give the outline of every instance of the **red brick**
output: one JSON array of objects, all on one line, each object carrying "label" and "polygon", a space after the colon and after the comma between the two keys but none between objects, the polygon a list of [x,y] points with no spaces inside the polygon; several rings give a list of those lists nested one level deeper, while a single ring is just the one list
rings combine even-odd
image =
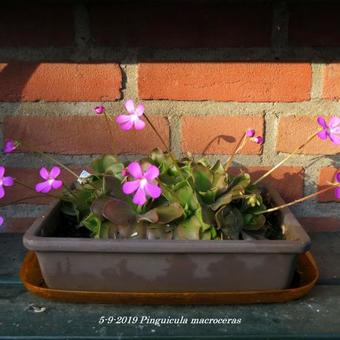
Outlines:
[{"label": "red brick", "polygon": [[306,231],[309,232],[336,232],[340,231],[340,220],[339,218],[327,217],[300,217],[298,219],[303,226]]},{"label": "red brick", "polygon": [[324,78],[323,83],[323,98],[330,99],[340,99],[340,63],[333,63],[335,64],[331,64],[324,66],[323,74]]},{"label": "red brick", "polygon": [[295,2],[290,5],[289,36],[289,44],[297,46],[340,46],[340,27],[338,24],[340,8],[339,4],[335,4],[334,2],[321,4],[322,3],[308,3],[298,4]]},{"label": "red brick", "polygon": [[271,5],[264,4],[241,5],[237,4],[213,3],[196,4],[182,2],[180,8],[172,3],[168,4],[154,2],[150,3],[121,3],[111,5],[103,4],[89,4],[91,30],[97,45],[104,45],[139,47],[174,48],[209,47],[270,46],[271,40],[272,14]]},{"label": "red brick", "polygon": [[[5,138],[13,138],[22,141],[24,145],[22,151],[28,151],[37,150],[47,152],[65,154],[91,154],[112,153],[112,148],[115,153],[146,154],[156,147],[161,145],[156,135],[148,125],[141,131],[122,131],[115,122],[111,123],[113,134],[113,141],[112,141],[104,116],[92,115],[94,116],[66,116],[60,117],[52,116],[48,117],[42,116],[6,116],[4,123],[4,130]],[[169,127],[167,119],[159,116],[151,116],[150,118],[159,132],[167,142],[169,140]]]},{"label": "red brick", "polygon": [[[289,202],[302,197],[304,189],[304,170],[302,167],[282,166],[261,182],[261,183],[269,185],[279,191],[283,199],[287,202]],[[250,174],[253,181],[260,177],[272,167],[257,166],[259,167],[242,167],[241,169],[246,172]],[[235,175],[240,172],[240,168],[233,167],[230,172]]]},{"label": "red brick", "polygon": [[118,64],[100,64],[50,63],[9,62],[0,64],[0,71],[1,75],[0,86],[0,101],[7,101],[11,102],[20,101],[98,101],[114,100],[120,98],[120,89],[122,85],[122,76],[120,68]]},{"label": "red brick", "polygon": [[[256,135],[263,135],[263,117],[258,115],[254,116],[191,116],[183,116],[181,121],[182,129],[182,150],[185,152],[190,152],[196,154],[230,154],[248,127],[256,129]],[[260,145],[253,143],[248,143],[241,153],[244,154],[259,154],[263,151]]]},{"label": "red brick", "polygon": [[[337,172],[340,172],[340,169],[338,169],[334,167],[326,167],[321,169],[319,177],[318,186],[318,190],[320,190],[324,189],[328,187],[328,182],[333,182],[336,180],[335,177]],[[324,193],[318,196],[318,201],[321,202],[328,202],[335,201],[340,202],[340,199],[336,199],[335,195],[335,191],[331,189],[331,190]]]},{"label": "red brick", "polygon": [[[6,196],[1,200],[1,204],[8,204],[19,200],[21,201],[13,204],[27,203],[36,204],[45,204],[49,203],[53,199],[45,194],[41,194],[37,193],[34,189],[36,184],[43,181],[39,174],[39,169],[27,168],[12,168],[6,167],[6,175],[14,177],[18,182],[22,183],[31,188],[31,189],[25,187],[20,184],[16,183],[13,186],[5,188]],[[62,168],[61,174],[57,179],[62,179],[65,184],[68,185],[72,183],[75,179],[75,177]],[[61,189],[58,190],[54,190],[54,191],[50,193],[56,196],[60,196],[61,192]],[[51,167],[47,161],[46,166],[49,170]],[[77,172],[80,171],[77,169],[73,169]]]},{"label": "red brick", "polygon": [[200,100],[232,101],[245,102],[263,102],[280,101],[287,102],[302,101],[310,99],[311,79],[311,64],[302,63],[240,62],[230,62],[226,63],[220,62],[186,62],[173,62],[171,63],[141,63],[138,70],[139,75],[138,80],[139,96],[144,99]]},{"label": "red brick", "polygon": [[[294,116],[280,117],[277,147],[277,151],[289,153],[304,143],[307,139],[307,138],[320,129],[320,126],[318,125],[316,116]],[[321,140],[316,136],[302,151],[303,154],[336,154],[340,151],[339,146],[335,145],[329,140]],[[330,118],[325,116],[326,121]]]},{"label": "red brick", "polygon": [[23,233],[31,226],[35,219],[33,218],[9,218],[7,222],[6,220],[6,226],[3,231],[7,233]]},{"label": "red brick", "polygon": [[74,41],[74,34],[73,11],[72,6],[64,4],[51,4],[39,5],[30,3],[30,4],[11,5],[7,4],[2,4],[0,14],[0,47],[20,47],[24,46],[35,47],[60,47],[73,45]]}]

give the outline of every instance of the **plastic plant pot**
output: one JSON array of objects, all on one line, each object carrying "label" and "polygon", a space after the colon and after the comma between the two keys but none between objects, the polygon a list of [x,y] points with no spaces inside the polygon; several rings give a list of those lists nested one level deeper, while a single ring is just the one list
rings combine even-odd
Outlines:
[{"label": "plastic plant pot", "polygon": [[[36,252],[44,280],[48,288],[83,291],[128,292],[210,292],[284,289],[290,286],[296,267],[298,255],[309,250],[312,241],[288,208],[281,210],[281,226],[284,232],[285,240],[147,240],[117,240],[113,239],[101,240],[86,238],[69,238],[53,237],[54,233],[60,222],[60,202],[53,202],[44,216],[39,217],[26,232],[23,240],[25,247]],[[275,204],[284,204],[283,200],[275,190],[268,189]]]}]

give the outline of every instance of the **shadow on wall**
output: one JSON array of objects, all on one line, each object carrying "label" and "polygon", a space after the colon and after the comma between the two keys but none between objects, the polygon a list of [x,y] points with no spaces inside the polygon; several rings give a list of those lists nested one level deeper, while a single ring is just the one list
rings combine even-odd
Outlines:
[{"label": "shadow on wall", "polygon": [[[3,4],[0,13],[0,64],[0,78],[0,91],[9,95],[4,96],[12,101],[21,100],[20,91],[37,67],[38,63],[23,67],[15,67],[13,60],[31,60],[39,60],[39,62],[90,62],[97,61],[132,63],[151,61],[155,62],[226,61],[284,61],[320,61],[325,62],[338,60],[340,56],[340,26],[338,20],[340,5],[334,2],[245,1],[238,2],[225,0],[175,1],[133,1],[109,2],[95,1],[75,1],[40,3],[32,2],[28,4],[14,3]],[[10,77],[13,63],[14,77]]]}]

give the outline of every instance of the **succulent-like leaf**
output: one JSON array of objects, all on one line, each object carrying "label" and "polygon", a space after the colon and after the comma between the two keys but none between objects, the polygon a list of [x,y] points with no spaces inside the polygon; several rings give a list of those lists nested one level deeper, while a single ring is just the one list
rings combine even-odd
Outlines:
[{"label": "succulent-like leaf", "polygon": [[146,221],[151,223],[166,224],[167,224],[183,216],[184,212],[184,210],[180,204],[176,202],[168,204],[164,205],[162,205],[150,210],[143,214],[138,216],[137,219],[138,222],[142,221]]},{"label": "succulent-like leaf", "polygon": [[244,217],[244,224],[245,224],[243,228],[246,230],[258,230],[262,228],[265,224],[266,223],[266,219],[264,215],[260,215],[246,214]]},{"label": "succulent-like leaf", "polygon": [[124,201],[111,197],[101,197],[95,200],[91,207],[91,211],[98,216],[102,216],[110,221],[116,225],[128,225],[136,222],[136,216],[130,205]]},{"label": "succulent-like leaf", "polygon": [[242,174],[234,178],[231,183],[230,186],[231,187],[230,192],[232,192],[233,196],[242,196],[245,192],[246,188],[250,185],[250,181],[251,181],[249,174],[245,173]]},{"label": "succulent-like leaf", "polygon": [[241,231],[243,227],[243,217],[239,210],[235,208],[231,208],[228,206],[220,209],[216,214],[216,220],[218,228],[221,230],[227,239],[234,239],[232,240],[238,239]]},{"label": "succulent-like leaf", "polygon": [[211,189],[212,186],[213,176],[209,168],[201,164],[196,164],[193,168],[193,174],[195,186],[196,191],[201,192],[205,192]]},{"label": "succulent-like leaf", "polygon": [[232,201],[233,197],[233,193],[231,192],[227,192],[217,199],[214,203],[210,205],[210,208],[214,211],[216,211],[223,206],[227,205]]},{"label": "succulent-like leaf", "polygon": [[200,238],[201,228],[201,224],[198,218],[194,215],[180,223],[175,229],[174,234],[174,238],[177,240],[199,240]]},{"label": "succulent-like leaf", "polygon": [[173,237],[173,230],[169,228],[164,227],[164,225],[159,225],[155,224],[153,225],[147,226],[146,234],[146,238],[149,240],[171,240]]},{"label": "succulent-like leaf", "polygon": [[82,220],[80,224],[84,226],[92,232],[92,234],[96,236],[97,235],[100,233],[100,230],[102,222],[100,218],[95,214],[91,212],[87,217]]}]

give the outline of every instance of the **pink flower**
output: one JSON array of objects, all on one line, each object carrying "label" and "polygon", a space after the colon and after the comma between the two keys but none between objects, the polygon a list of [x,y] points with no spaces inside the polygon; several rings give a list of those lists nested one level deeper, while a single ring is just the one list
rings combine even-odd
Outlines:
[{"label": "pink flower", "polygon": [[128,176],[128,170],[125,168],[123,168],[121,172],[121,175],[124,177]]},{"label": "pink flower", "polygon": [[256,136],[258,137],[254,137],[254,139],[253,139],[255,143],[259,144],[263,144],[264,140],[265,139],[261,136]]},{"label": "pink flower", "polygon": [[318,137],[323,140],[326,140],[328,136],[330,140],[335,144],[340,144],[340,118],[335,116],[333,116],[330,120],[328,125],[323,116],[319,116],[317,119],[318,124],[323,128],[318,134]]},{"label": "pink flower", "polygon": [[335,190],[335,195],[337,199],[340,199],[340,172],[338,172],[336,176],[336,181],[338,182],[338,186]]},{"label": "pink flower", "polygon": [[62,186],[63,182],[60,180],[56,180],[56,177],[58,177],[61,171],[59,167],[55,166],[51,169],[50,173],[44,166],[40,170],[40,176],[46,181],[37,184],[34,189],[38,192],[47,193],[53,189],[58,189]]},{"label": "pink flower", "polygon": [[122,114],[117,116],[116,121],[120,126],[122,130],[129,130],[133,128],[137,130],[142,130],[145,126],[145,122],[141,119],[139,118],[143,115],[144,111],[144,105],[140,103],[135,108],[134,102],[130,99],[125,102],[125,107],[127,111],[130,114]]},{"label": "pink flower", "polygon": [[128,169],[129,174],[136,179],[132,181],[128,181],[124,183],[122,188],[124,193],[128,195],[134,193],[133,202],[137,205],[141,206],[145,204],[148,196],[154,199],[158,198],[161,194],[161,188],[157,184],[155,180],[159,175],[159,169],[153,165],[149,165],[144,173],[142,169],[138,162],[133,162],[128,165],[127,171]]},{"label": "pink flower", "polygon": [[255,130],[253,129],[248,129],[246,132],[247,137],[254,137],[255,133]]},{"label": "pink flower", "polygon": [[4,220],[3,216],[0,215],[0,226],[2,226],[4,222]]},{"label": "pink flower", "polygon": [[4,197],[5,195],[4,185],[5,186],[11,186],[14,184],[14,180],[13,177],[8,176],[6,177],[4,176],[5,172],[5,167],[1,166],[0,167],[0,199]]},{"label": "pink flower", "polygon": [[251,137],[250,140],[255,143],[258,144],[263,144],[264,140],[265,139],[261,136],[256,136],[258,137]]},{"label": "pink flower", "polygon": [[19,143],[16,141],[12,139],[7,139],[5,142],[3,150],[3,152],[7,154],[12,152],[18,147]]},{"label": "pink flower", "polygon": [[94,110],[96,113],[97,114],[101,114],[105,112],[105,107],[101,105],[97,106],[94,108]]}]

